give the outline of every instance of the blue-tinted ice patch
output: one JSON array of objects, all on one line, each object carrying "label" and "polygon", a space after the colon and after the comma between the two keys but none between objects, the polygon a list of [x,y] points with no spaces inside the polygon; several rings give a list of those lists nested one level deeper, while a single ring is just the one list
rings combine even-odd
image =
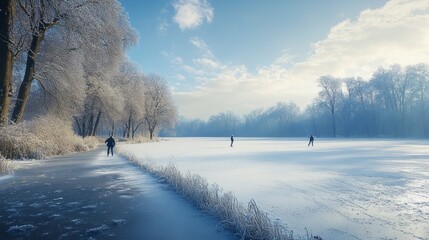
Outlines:
[{"label": "blue-tinted ice patch", "polygon": [[109,228],[109,227],[103,224],[104,225],[98,226],[100,227],[91,228],[86,231],[86,234],[96,234],[104,232],[108,230]]},{"label": "blue-tinted ice patch", "polygon": [[8,230],[7,231],[8,234],[13,235],[27,235],[32,232],[35,228],[35,226],[31,224],[26,224],[22,225],[18,225],[10,226]]}]

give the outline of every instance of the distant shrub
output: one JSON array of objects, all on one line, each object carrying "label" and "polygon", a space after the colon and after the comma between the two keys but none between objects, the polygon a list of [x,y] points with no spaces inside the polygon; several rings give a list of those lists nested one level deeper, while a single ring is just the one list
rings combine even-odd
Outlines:
[{"label": "distant shrub", "polygon": [[77,151],[85,151],[89,149],[84,143],[83,139],[74,134],[71,123],[68,121],[63,120],[57,117],[51,116],[46,116],[40,117],[28,122],[30,130],[35,136],[43,142],[44,147],[43,155],[48,156],[61,155]]},{"label": "distant shrub", "polygon": [[[159,165],[148,159],[139,159],[133,155],[121,152],[121,154],[131,162],[138,165],[150,173],[162,178],[177,191],[195,204],[199,208],[212,214],[221,220],[222,223],[226,228],[234,230],[240,239],[257,239],[266,240],[270,239],[283,240],[294,240],[293,232],[277,222],[271,220],[266,212],[262,211],[253,199],[248,203],[247,207],[237,201],[235,195],[231,192],[223,193],[219,186],[215,184],[209,185],[206,179],[198,175],[189,173],[183,175],[174,164],[169,164],[164,167]],[[313,239],[312,237],[306,236],[307,239]]]},{"label": "distant shrub", "polygon": [[89,149],[93,149],[100,145],[100,141],[97,137],[91,136],[90,137],[86,137],[83,139],[84,143]]},{"label": "distant shrub", "polygon": [[138,137],[130,138],[118,138],[117,142],[123,142],[126,144],[145,143],[150,142],[155,142],[159,141],[159,140],[155,138],[152,140],[145,136],[136,136]]},{"label": "distant shrub", "polygon": [[44,147],[44,143],[34,135],[34,133],[30,132],[30,125],[26,122],[21,124],[11,125],[0,128],[0,152],[5,158],[12,159],[21,159],[25,158],[34,159],[39,159],[44,157],[43,152]]},{"label": "distant shrub", "polygon": [[65,154],[77,151],[84,151],[89,149],[82,139],[74,134],[71,123],[56,117],[47,115],[49,116],[38,117],[33,120],[22,122],[24,123],[10,125],[0,128],[0,154],[9,159],[40,159],[52,156]]},{"label": "distant shrub", "polygon": [[[134,137],[136,138],[132,139],[132,142],[137,143],[146,143],[151,141],[149,138],[144,136],[137,136],[139,137]],[[151,140],[153,141],[157,141],[157,140],[155,137],[154,140]]]},{"label": "distant shrub", "polygon": [[12,170],[13,166],[13,163],[10,161],[6,159],[2,156],[0,154],[0,175],[7,173]]}]

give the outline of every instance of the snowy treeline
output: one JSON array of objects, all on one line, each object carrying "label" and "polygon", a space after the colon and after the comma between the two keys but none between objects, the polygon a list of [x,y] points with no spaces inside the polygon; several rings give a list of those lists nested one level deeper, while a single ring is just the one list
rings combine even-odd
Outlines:
[{"label": "snowy treeline", "polygon": [[330,76],[322,76],[317,80],[320,88],[318,97],[314,99],[313,103],[302,112],[295,103],[278,102],[275,106],[264,109],[257,109],[240,117],[232,112],[225,112],[213,115],[206,121],[196,119],[190,120],[182,118],[177,125],[175,131],[175,136],[226,136],[233,134],[240,136],[269,136],[282,137],[307,136],[311,134],[319,136],[330,137],[340,136],[347,137],[429,137],[429,66],[425,64],[420,64],[403,67],[399,65],[394,65],[388,68],[379,68],[368,81],[358,77],[348,78],[337,78]]}]

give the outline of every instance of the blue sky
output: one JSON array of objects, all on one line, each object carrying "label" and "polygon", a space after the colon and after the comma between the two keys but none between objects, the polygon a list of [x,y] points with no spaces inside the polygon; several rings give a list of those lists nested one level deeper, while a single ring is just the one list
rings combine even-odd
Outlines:
[{"label": "blue sky", "polygon": [[259,1],[255,0],[165,0],[120,0],[125,9],[129,14],[130,21],[140,36],[139,44],[128,51],[129,58],[136,63],[143,72],[159,74],[169,81],[180,114],[189,118],[205,118],[222,111],[233,111],[239,114],[244,114],[254,109],[268,107],[280,101],[286,102],[293,101],[303,109],[316,97],[318,91],[316,81],[319,76],[329,74],[337,77],[358,76],[369,78],[372,71],[379,67],[395,63],[412,64],[429,60],[428,32],[429,18],[429,0],[302,0],[298,1],[278,0]]}]

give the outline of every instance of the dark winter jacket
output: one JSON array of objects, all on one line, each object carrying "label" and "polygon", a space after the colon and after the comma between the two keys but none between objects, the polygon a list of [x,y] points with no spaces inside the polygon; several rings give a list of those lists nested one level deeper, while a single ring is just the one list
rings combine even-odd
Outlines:
[{"label": "dark winter jacket", "polygon": [[115,145],[115,139],[114,141],[113,137],[110,137],[104,142],[108,144],[106,145],[109,147],[114,147]]}]

